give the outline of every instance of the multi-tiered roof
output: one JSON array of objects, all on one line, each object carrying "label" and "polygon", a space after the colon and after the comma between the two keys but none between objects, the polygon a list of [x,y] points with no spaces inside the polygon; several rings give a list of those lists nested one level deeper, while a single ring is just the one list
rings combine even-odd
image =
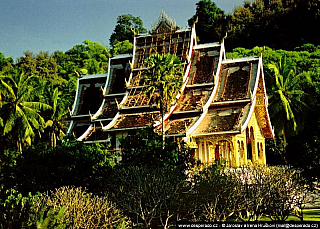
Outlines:
[{"label": "multi-tiered roof", "polygon": [[[108,141],[110,134],[119,132],[135,130],[153,125],[156,131],[160,131],[160,124],[164,121],[165,135],[180,137],[240,133],[244,131],[253,112],[256,112],[259,126],[265,138],[274,137],[267,109],[268,104],[264,82],[262,62],[261,57],[255,57],[226,60],[225,55],[224,42],[197,45],[195,27],[183,29],[178,28],[172,20],[162,11],[161,15],[152,32],[135,36],[133,54],[116,56],[110,59],[108,75],[101,75],[85,76],[79,79],[76,97],[72,113],[72,120],[68,133],[75,133],[79,140],[90,141]],[[183,86],[176,102],[162,120],[159,109],[149,106],[149,98],[144,94],[140,79],[147,67],[144,61],[154,53],[165,54],[169,53],[178,56],[183,66],[184,71]]]}]

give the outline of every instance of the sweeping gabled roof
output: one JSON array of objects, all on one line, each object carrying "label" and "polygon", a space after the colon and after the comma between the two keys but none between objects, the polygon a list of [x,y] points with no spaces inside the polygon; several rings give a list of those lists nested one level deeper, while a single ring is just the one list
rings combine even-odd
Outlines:
[{"label": "sweeping gabled roof", "polygon": [[[85,81],[79,81],[73,114],[80,114],[84,116],[73,119],[68,132],[72,132],[72,124],[77,130],[77,137],[80,130],[87,128],[78,140],[93,141],[110,141],[109,133],[134,130],[148,126],[153,125],[156,132],[161,132],[161,121],[165,124],[164,133],[168,136],[195,136],[225,134],[237,134],[243,132],[254,111],[261,131],[265,138],[270,138],[274,136],[268,112],[268,103],[264,81],[262,61],[261,57],[249,57],[233,59],[225,59],[224,39],[221,43],[197,44],[195,28],[177,29],[173,22],[163,11],[153,31],[148,34],[135,35],[133,54],[120,55],[110,59],[108,76],[104,83],[101,107],[94,113],[87,115],[85,110],[81,110],[80,106],[84,101],[85,86],[82,82],[86,83],[95,81],[95,76],[87,76],[82,79]],[[144,61],[154,53],[176,55],[181,61],[184,73],[181,93],[177,95],[177,100],[162,120],[159,110],[155,107],[149,107],[149,98],[144,94],[143,89],[146,85],[141,85],[141,79],[147,67]]]}]

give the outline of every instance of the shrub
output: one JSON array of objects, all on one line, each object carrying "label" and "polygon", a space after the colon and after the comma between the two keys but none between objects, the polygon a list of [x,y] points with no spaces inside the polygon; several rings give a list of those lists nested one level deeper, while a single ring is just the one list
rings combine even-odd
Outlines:
[{"label": "shrub", "polygon": [[13,188],[3,191],[0,200],[0,228],[26,228],[28,225],[28,221],[30,214],[30,210],[32,206],[34,198],[36,198],[41,194],[37,194],[33,197],[30,192],[28,196],[24,196]]},{"label": "shrub", "polygon": [[30,148],[25,150],[23,155],[18,159],[16,167],[16,183],[17,181],[19,191],[23,193],[33,192],[44,192],[64,186],[68,186],[85,187],[93,191],[99,190],[100,181],[104,179],[107,172],[115,163],[115,156],[107,151],[100,144],[93,144],[91,145],[80,142],[72,138],[65,138],[63,142],[54,148],[48,147],[43,144],[39,144]]},{"label": "shrub", "polygon": [[225,221],[230,218],[235,216],[237,212],[241,210],[243,206],[243,200],[238,183],[232,176],[230,176],[221,169],[224,165],[219,162],[217,164],[204,168],[198,173],[193,176],[194,188],[194,192],[192,193],[194,197],[193,204],[194,202],[194,207],[193,212],[194,220],[199,221]]},{"label": "shrub", "polygon": [[126,167],[114,169],[113,173],[109,182],[109,191],[114,201],[120,209],[122,209],[128,217],[130,217],[135,226],[142,224],[147,228],[156,228],[160,225],[167,229],[171,223],[185,215],[187,209],[185,205],[186,203],[185,199],[189,189],[189,185],[186,181],[186,175],[182,173],[178,168],[160,167],[156,168],[152,168],[148,166],[130,166]]},{"label": "shrub", "polygon": [[262,215],[264,215],[273,221],[284,222],[290,215],[294,215],[302,219],[302,209],[304,205],[306,189],[304,186],[304,181],[299,172],[290,167],[284,166],[271,167],[259,166],[254,167],[234,169],[227,172],[236,180],[237,180],[241,188],[242,197],[245,202],[246,215],[244,215],[239,212],[239,217],[243,220],[259,220]]},{"label": "shrub", "polygon": [[271,221],[284,222],[291,214],[303,220],[302,210],[306,202],[305,197],[306,192],[305,183],[299,172],[289,167],[282,166],[274,167],[258,166],[233,169],[224,169],[223,164],[217,163],[216,164],[205,168],[197,172],[193,172],[191,179],[193,184],[193,188],[191,194],[191,201],[195,203],[192,210],[193,216],[192,221],[224,221],[228,220],[259,221],[262,215],[268,217]]},{"label": "shrub", "polygon": [[153,128],[149,128],[143,129],[138,132],[134,135],[130,135],[121,141],[122,155],[121,153],[122,159],[121,164],[128,166],[130,165],[135,166],[165,167],[173,167],[177,166],[182,168],[182,170],[186,169],[190,164],[191,160],[192,150],[188,148],[185,142],[177,142],[170,139],[165,140],[167,141],[163,145],[163,140],[161,136],[153,131]]},{"label": "shrub", "polygon": [[99,197],[85,191],[80,188],[61,187],[55,191],[44,195],[36,201],[32,209],[33,215],[32,221],[34,226],[38,225],[50,225],[55,227],[64,228],[124,228],[128,227],[128,219],[111,203],[107,197]]}]

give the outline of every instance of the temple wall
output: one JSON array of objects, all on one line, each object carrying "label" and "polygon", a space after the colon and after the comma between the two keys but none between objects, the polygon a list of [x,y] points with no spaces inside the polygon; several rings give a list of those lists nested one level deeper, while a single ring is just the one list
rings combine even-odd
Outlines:
[{"label": "temple wall", "polygon": [[225,159],[227,162],[227,166],[231,167],[248,166],[255,164],[260,165],[266,165],[265,144],[265,140],[261,133],[255,114],[253,113],[249,122],[247,128],[243,133],[235,135],[214,135],[197,138],[196,141],[198,146],[195,152],[195,157],[207,165],[214,163],[215,159]]},{"label": "temple wall", "polygon": [[[235,146],[236,154],[236,161],[235,166],[240,166],[256,164],[261,165],[266,165],[265,144],[265,139],[262,135],[257,121],[255,113],[253,113],[247,126],[246,130],[242,133],[233,137],[233,142]],[[250,155],[250,142],[251,144],[251,149],[252,155]]]}]

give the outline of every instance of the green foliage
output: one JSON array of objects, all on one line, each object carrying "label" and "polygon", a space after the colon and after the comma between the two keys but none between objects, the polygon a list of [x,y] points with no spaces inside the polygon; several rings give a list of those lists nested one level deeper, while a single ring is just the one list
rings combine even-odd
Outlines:
[{"label": "green foliage", "polygon": [[143,27],[143,23],[140,17],[134,17],[134,16],[130,14],[126,14],[124,15],[119,15],[117,19],[117,23],[113,32],[110,37],[110,44],[114,50],[114,46],[119,42],[122,42],[127,40],[132,43],[133,43],[134,34],[133,30],[137,33],[144,33],[148,31]]},{"label": "green foliage", "polygon": [[16,169],[18,158],[20,157],[20,153],[19,152],[14,150],[6,149],[7,150],[2,150],[0,154],[0,163],[1,161],[0,170],[0,195],[4,195],[3,191],[12,188],[16,185],[17,174],[16,173]]},{"label": "green foliage", "polygon": [[25,143],[30,145],[34,136],[36,135],[40,136],[40,131],[42,131],[45,126],[45,120],[41,115],[41,111],[51,109],[51,107],[44,103],[36,101],[36,97],[41,91],[41,86],[39,86],[39,78],[32,76],[28,76],[23,73],[18,72],[12,76],[5,76],[4,79],[8,82],[5,87],[7,92],[0,109],[0,115],[4,121],[3,129],[1,127],[2,136],[11,137],[16,141],[20,152],[22,152],[22,147]]},{"label": "green foliage", "polygon": [[183,82],[183,68],[180,60],[177,56],[170,54],[166,54],[162,55],[157,53],[151,55],[145,62],[148,67],[144,72],[143,76],[140,83],[141,85],[145,85],[144,89],[144,93],[148,96],[150,106],[156,105],[156,107],[160,109],[162,120],[162,135],[164,135],[164,121],[163,121],[165,112],[168,112],[170,107],[172,103],[176,101],[176,95],[180,92]]},{"label": "green foliage", "polygon": [[71,137],[67,137],[53,149],[44,144],[37,144],[26,149],[24,154],[19,158],[15,167],[15,180],[18,185],[18,189],[23,193],[40,191],[43,192],[68,185],[87,187],[93,191],[99,191],[101,180],[106,179],[108,172],[115,163],[115,156],[98,144],[93,144],[91,145],[80,142]]},{"label": "green foliage", "polygon": [[304,118],[309,107],[305,102],[306,93],[303,89],[304,84],[312,84],[311,78],[309,74],[297,73],[295,66],[291,63],[287,61],[285,56],[276,64],[268,64],[268,68],[273,72],[274,78],[271,91],[268,93],[270,102],[271,118],[274,122],[276,128],[276,132],[283,135],[284,142],[285,146],[287,137],[290,133],[290,131],[297,132],[298,128],[297,124],[299,120],[300,122],[299,128],[303,126],[303,123],[299,117]]},{"label": "green foliage", "polygon": [[13,229],[18,228],[26,228],[28,225],[28,220],[30,216],[30,210],[32,206],[34,198],[37,198],[40,194],[33,196],[29,192],[28,196],[24,196],[19,192],[12,188],[7,190],[3,194],[3,190],[1,190],[0,207],[0,227],[3,228]]},{"label": "green foliage", "polygon": [[87,192],[81,188],[76,188],[62,187],[50,193],[51,194],[46,194],[36,200],[32,209],[32,218],[31,222],[32,226],[37,226],[37,228],[128,228],[128,219],[111,203],[107,197],[100,197]]},{"label": "green foliage", "polygon": [[128,40],[124,40],[126,41],[116,41],[114,45],[113,46],[113,51],[112,49],[113,55],[115,55],[127,53],[132,53],[133,51],[133,43]]},{"label": "green foliage", "polygon": [[188,23],[190,27],[196,22],[196,31],[201,43],[207,43],[219,41],[222,37],[226,31],[224,16],[224,11],[217,7],[214,1],[208,0],[200,0],[197,4],[196,10],[196,14],[189,19]]},{"label": "green foliage", "polygon": [[[162,55],[158,54],[153,54],[145,61],[148,67],[143,76],[141,80],[141,84],[146,85],[145,92],[150,99],[149,105],[151,106],[155,103],[159,109],[162,105],[165,111],[166,111],[171,103],[176,100],[175,96],[180,92],[183,81],[183,71],[182,67],[181,62],[176,56],[169,54]],[[154,96],[155,93],[158,93],[159,95]]]},{"label": "green foliage", "polygon": [[320,151],[319,153],[320,146],[319,131],[320,127],[319,112],[319,105],[317,108],[312,111],[307,121],[306,127],[302,133],[294,137],[289,141],[288,146],[286,150],[286,156],[288,163],[296,167],[303,169],[303,175],[309,180],[311,185],[313,181],[317,181],[320,177]]},{"label": "green foliage", "polygon": [[242,47],[251,48],[258,45],[261,46],[265,45],[273,48],[292,49],[305,43],[319,44],[320,40],[319,34],[314,34],[313,31],[318,25],[320,20],[319,13],[319,0],[314,0],[302,1],[298,0],[288,1],[276,0],[268,1],[257,0],[253,1],[246,1],[243,6],[235,8],[234,12],[226,17],[226,22],[229,26],[228,31],[228,48]]},{"label": "green foliage", "polygon": [[57,212],[52,208],[46,211],[45,210],[41,210],[40,213],[40,218],[37,222],[36,224],[38,229],[47,229],[49,228],[62,229],[66,228],[66,225],[59,225],[66,211],[66,209],[63,205],[62,208],[61,206],[58,212]]},{"label": "green foliage", "polygon": [[12,69],[13,67],[13,61],[12,57],[5,57],[3,52],[0,52],[0,72],[6,72]]},{"label": "green foliage", "polygon": [[161,136],[154,132],[152,127],[149,127],[140,131],[134,135],[130,135],[121,141],[122,154],[121,155],[122,158],[121,163],[125,166],[144,166],[142,165],[153,167],[151,168],[162,167],[182,167],[184,170],[189,164],[191,159],[192,151],[184,142],[176,142],[171,139],[167,139],[167,140],[163,146],[163,141]]},{"label": "green foliage", "polygon": [[282,165],[287,164],[286,153],[286,149],[283,140],[281,136],[275,136],[275,138],[273,139],[266,139],[266,149],[268,153],[267,162],[267,164],[272,166],[275,165]]},{"label": "green foliage", "polygon": [[108,66],[108,59],[110,55],[108,48],[102,45],[97,42],[93,42],[89,40],[85,40],[82,44],[76,45],[71,49],[65,52],[65,56],[60,53],[56,53],[59,55],[59,63],[62,62],[60,65],[65,66],[66,70],[63,71],[66,73],[71,74],[71,72],[79,77],[81,75],[94,74],[103,73],[107,72]]},{"label": "green foliage", "polygon": [[52,79],[57,79],[58,77],[57,72],[58,66],[54,57],[47,52],[39,52],[41,53],[35,55],[31,52],[27,51],[28,52],[24,52],[25,56],[18,58],[17,62],[15,66],[17,68],[21,71],[25,72],[26,75],[29,76],[35,75],[41,78]]},{"label": "green foliage", "polygon": [[56,147],[57,143],[58,140],[62,140],[62,139],[65,135],[66,129],[67,127],[64,122],[63,122],[68,113],[68,110],[64,103],[64,102],[61,98],[62,93],[57,86],[54,88],[52,84],[49,83],[51,82],[45,82],[45,84],[43,92],[44,96],[40,99],[43,99],[45,103],[49,104],[52,108],[49,112],[46,113],[46,125],[45,134],[49,144],[53,147]]}]

